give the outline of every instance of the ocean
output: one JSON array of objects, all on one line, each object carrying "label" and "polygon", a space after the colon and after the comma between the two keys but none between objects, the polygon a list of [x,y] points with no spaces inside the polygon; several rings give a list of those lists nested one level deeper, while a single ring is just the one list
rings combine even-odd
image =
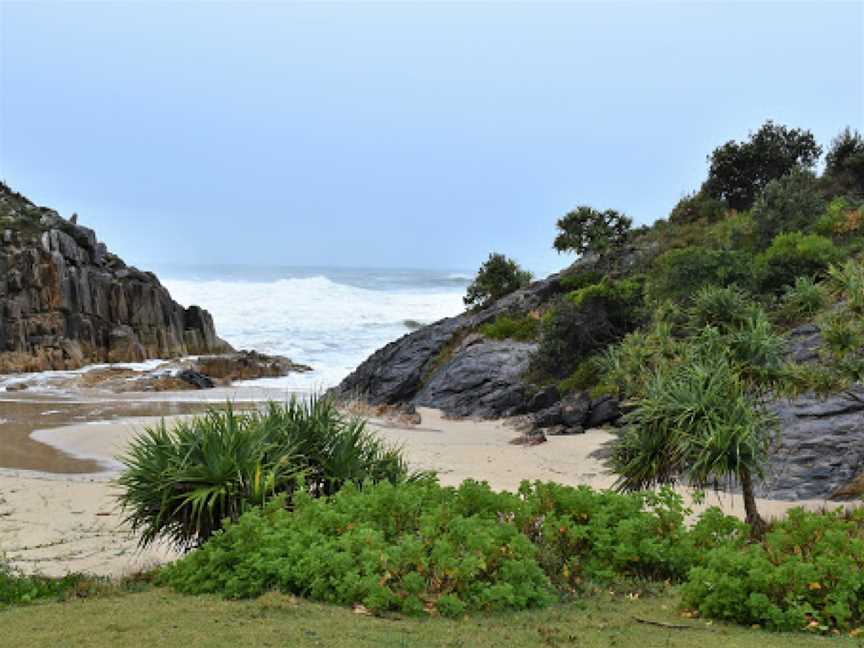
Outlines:
[{"label": "ocean", "polygon": [[468,272],[449,271],[232,266],[170,267],[159,270],[160,279],[175,300],[186,306],[197,303],[213,315],[218,335],[238,349],[252,349],[265,353],[283,355],[314,368],[311,373],[254,381],[257,385],[295,391],[320,391],[337,384],[374,351],[418,327],[463,312],[462,298],[472,277]]}]

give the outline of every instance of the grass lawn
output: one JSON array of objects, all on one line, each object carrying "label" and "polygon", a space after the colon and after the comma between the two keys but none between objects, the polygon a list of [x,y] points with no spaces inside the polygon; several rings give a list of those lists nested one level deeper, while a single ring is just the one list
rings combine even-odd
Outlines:
[{"label": "grass lawn", "polygon": [[[250,601],[226,601],[215,597],[178,595],[166,589],[152,588],[142,592],[98,596],[87,599],[45,603],[0,611],[0,645],[18,648],[36,646],[58,648],[72,646],[100,648],[173,646],[219,648],[283,646],[342,648],[497,648],[513,646],[604,648],[618,646],[652,647],[755,648],[824,646],[839,647],[864,646],[864,642],[847,637],[830,638],[800,634],[773,634],[759,630],[681,618],[677,611],[677,596],[672,593],[636,600],[595,596],[584,601],[531,612],[473,616],[457,621],[442,619],[384,619],[357,614],[345,608],[312,603],[275,593]],[[690,625],[693,629],[666,628],[638,622],[636,618],[678,625]]]}]

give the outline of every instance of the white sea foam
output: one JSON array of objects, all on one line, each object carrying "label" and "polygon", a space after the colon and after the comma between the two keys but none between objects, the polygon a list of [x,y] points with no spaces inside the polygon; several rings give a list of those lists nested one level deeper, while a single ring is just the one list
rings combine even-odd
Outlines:
[{"label": "white sea foam", "polygon": [[463,287],[452,284],[452,276],[442,274],[440,285],[431,287],[427,277],[416,289],[406,285],[385,290],[365,288],[336,282],[323,276],[286,278],[265,282],[229,280],[207,280],[203,281],[166,279],[162,281],[176,300],[186,305],[198,304],[209,310],[214,317],[219,335],[236,347],[283,355],[314,368],[314,372],[254,382],[262,386],[301,390],[323,389],[335,385],[375,350],[410,331],[413,323],[427,324],[461,312]]}]

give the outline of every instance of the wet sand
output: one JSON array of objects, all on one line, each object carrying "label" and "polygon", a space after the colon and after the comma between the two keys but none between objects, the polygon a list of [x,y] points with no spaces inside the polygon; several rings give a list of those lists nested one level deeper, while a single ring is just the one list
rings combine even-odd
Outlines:
[{"label": "wet sand", "polygon": [[[142,553],[136,549],[136,540],[124,527],[111,480],[117,465],[112,459],[146,425],[159,421],[150,417],[56,427],[38,430],[34,436],[60,453],[110,468],[105,472],[88,476],[50,475],[0,470],[0,548],[15,565],[26,571],[57,575],[75,571],[118,576],[171,559],[175,554],[163,547],[153,547]],[[413,427],[373,418],[369,425],[385,440],[401,446],[413,468],[435,470],[444,485],[457,485],[467,478],[487,481],[495,489],[515,489],[522,480],[550,480],[572,485],[585,484],[597,488],[609,488],[615,480],[597,455],[614,436],[604,430],[590,430],[581,435],[550,437],[547,443],[531,447],[510,444],[517,432],[502,421],[448,420],[435,410],[422,409],[422,424]],[[709,494],[705,503],[694,507],[698,511],[715,504],[730,514],[744,518],[741,497],[733,494]],[[824,507],[824,501],[788,502],[759,500],[760,509],[766,517],[778,516],[793,506]],[[682,492],[689,501],[689,492],[683,488]]]}]

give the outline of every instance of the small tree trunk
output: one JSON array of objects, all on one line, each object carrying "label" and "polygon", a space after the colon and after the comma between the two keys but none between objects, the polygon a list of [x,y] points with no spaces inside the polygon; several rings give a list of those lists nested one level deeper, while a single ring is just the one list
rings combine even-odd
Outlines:
[{"label": "small tree trunk", "polygon": [[766,530],[766,523],[759,513],[757,507],[751,475],[748,469],[742,469],[739,476],[741,484],[745,508],[745,520],[751,528],[751,533],[754,538],[761,538]]}]

